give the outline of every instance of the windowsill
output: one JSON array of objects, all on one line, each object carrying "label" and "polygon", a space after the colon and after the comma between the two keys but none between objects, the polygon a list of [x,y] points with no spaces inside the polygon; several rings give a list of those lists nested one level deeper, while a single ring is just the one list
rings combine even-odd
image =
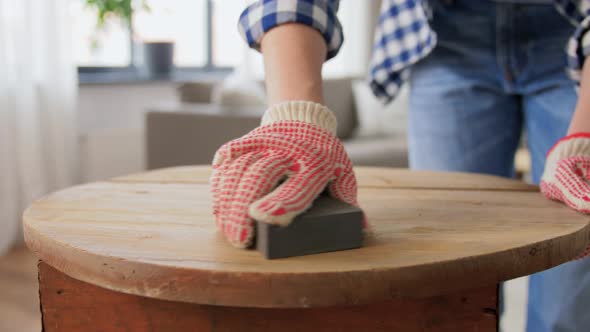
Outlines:
[{"label": "windowsill", "polygon": [[197,69],[176,69],[169,77],[153,77],[133,71],[126,70],[116,71],[94,72],[78,72],[78,81],[79,85],[88,85],[137,84],[179,83],[195,81],[217,81],[222,80],[233,70],[224,68],[223,69],[207,70]]}]

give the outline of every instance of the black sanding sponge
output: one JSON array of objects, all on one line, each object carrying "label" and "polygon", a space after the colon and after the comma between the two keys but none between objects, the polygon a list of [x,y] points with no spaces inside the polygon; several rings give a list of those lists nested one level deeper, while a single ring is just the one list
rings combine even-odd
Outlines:
[{"label": "black sanding sponge", "polygon": [[363,214],[361,209],[322,194],[314,201],[313,205],[309,210],[298,216],[286,227],[257,222],[256,247],[267,259],[281,258],[358,248],[362,245]]}]

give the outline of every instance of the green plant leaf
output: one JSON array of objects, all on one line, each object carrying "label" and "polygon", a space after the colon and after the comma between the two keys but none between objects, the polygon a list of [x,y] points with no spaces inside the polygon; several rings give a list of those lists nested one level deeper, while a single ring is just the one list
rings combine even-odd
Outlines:
[{"label": "green plant leaf", "polygon": [[[106,22],[109,17],[117,17],[123,20],[126,24],[130,24],[134,9],[132,4],[136,1],[130,0],[83,0],[88,8],[94,8],[97,12],[97,25],[99,28],[103,28]],[[142,0],[138,2],[138,9],[146,11],[151,10],[146,0]]]}]

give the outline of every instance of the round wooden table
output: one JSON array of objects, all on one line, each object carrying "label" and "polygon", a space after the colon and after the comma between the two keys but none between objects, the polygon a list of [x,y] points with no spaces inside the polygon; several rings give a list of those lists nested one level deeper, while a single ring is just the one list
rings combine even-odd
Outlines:
[{"label": "round wooden table", "polygon": [[41,304],[45,331],[431,331],[495,331],[498,325],[497,292],[499,282],[550,268],[572,259],[586,247],[590,238],[590,218],[542,197],[534,186],[493,176],[455,173],[420,172],[382,168],[356,168],[359,185],[360,202],[368,217],[370,228],[360,249],[266,261],[257,251],[232,248],[217,232],[211,212],[208,180],[211,170],[205,166],[164,169],[77,186],[57,192],[35,202],[24,214],[25,239],[30,249],[38,255]]}]

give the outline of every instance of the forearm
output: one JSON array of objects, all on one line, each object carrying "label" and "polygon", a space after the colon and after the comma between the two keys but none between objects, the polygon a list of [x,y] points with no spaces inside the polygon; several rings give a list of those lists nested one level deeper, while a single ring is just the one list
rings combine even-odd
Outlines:
[{"label": "forearm", "polygon": [[568,134],[572,134],[582,132],[590,133],[590,61],[586,60],[584,66],[580,83],[579,96],[575,112],[569,127]]},{"label": "forearm", "polygon": [[267,95],[269,105],[288,100],[304,100],[323,103],[321,68],[326,57],[327,47],[321,34],[312,28],[299,24],[284,24],[267,32],[261,40],[261,50],[264,58]]}]

